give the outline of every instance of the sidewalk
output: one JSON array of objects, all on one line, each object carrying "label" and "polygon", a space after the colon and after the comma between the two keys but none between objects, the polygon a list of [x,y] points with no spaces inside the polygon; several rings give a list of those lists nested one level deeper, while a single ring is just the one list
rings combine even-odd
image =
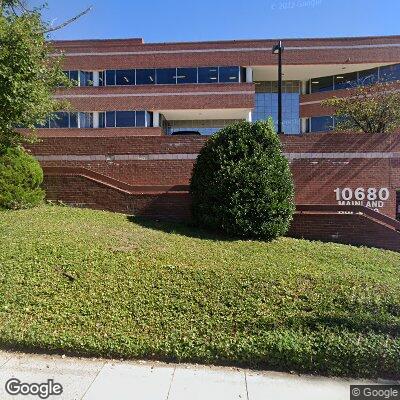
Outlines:
[{"label": "sidewalk", "polygon": [[42,383],[52,379],[63,386],[63,394],[56,396],[50,396],[49,399],[60,400],[101,400],[105,399],[116,400],[228,400],[284,400],[288,399],[305,400],[349,400],[349,384],[386,383],[385,381],[369,381],[303,376],[272,372],[259,372],[234,368],[209,367],[183,364],[167,364],[155,362],[134,362],[73,358],[67,357],[0,352],[0,399],[39,399],[39,396],[8,395],[5,390],[5,382],[14,377],[25,383]]}]

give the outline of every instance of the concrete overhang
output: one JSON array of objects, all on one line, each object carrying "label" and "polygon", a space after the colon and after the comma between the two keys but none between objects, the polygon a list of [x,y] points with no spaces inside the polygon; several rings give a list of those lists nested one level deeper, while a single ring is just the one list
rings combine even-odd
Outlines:
[{"label": "concrete overhang", "polygon": [[247,118],[251,109],[233,109],[201,109],[179,110],[156,110],[164,115],[167,120],[216,120],[245,119]]},{"label": "concrete overhang", "polygon": [[[354,64],[349,64],[340,64],[294,65],[287,65],[283,64],[283,80],[291,80],[306,81],[313,78],[343,74],[366,70],[382,66],[390,65],[392,63],[376,63]],[[277,81],[277,65],[273,66],[253,66],[253,81]]]}]

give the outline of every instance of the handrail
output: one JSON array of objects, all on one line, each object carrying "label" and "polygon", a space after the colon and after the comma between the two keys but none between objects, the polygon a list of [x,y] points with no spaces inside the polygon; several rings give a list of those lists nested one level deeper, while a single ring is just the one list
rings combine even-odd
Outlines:
[{"label": "handrail", "polygon": [[130,194],[141,194],[168,193],[183,193],[188,192],[189,188],[187,185],[132,185],[91,170],[83,167],[43,167],[45,175],[52,176],[81,176],[106,186],[112,187],[117,190]]},{"label": "handrail", "polygon": [[301,205],[296,205],[296,212],[301,213],[313,212],[317,212],[346,213],[346,212],[358,214],[363,214],[373,219],[391,227],[396,230],[400,232],[400,221],[398,221],[385,215],[371,209],[365,206],[355,205],[338,205],[334,204],[330,205],[322,204],[305,204]]},{"label": "handrail", "polygon": [[[83,177],[125,193],[132,194],[151,194],[174,193],[179,193],[184,194],[189,192],[189,185],[132,185],[91,170],[83,167],[43,167],[45,174],[51,176],[79,176]],[[305,213],[343,213],[362,214],[395,230],[400,232],[400,221],[398,221],[364,206],[354,205],[318,204],[301,204],[296,206],[296,213],[300,214]]]}]

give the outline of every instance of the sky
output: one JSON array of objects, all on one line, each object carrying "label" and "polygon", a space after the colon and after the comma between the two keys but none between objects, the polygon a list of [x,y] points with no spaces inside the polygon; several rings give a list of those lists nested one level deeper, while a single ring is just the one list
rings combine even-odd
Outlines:
[{"label": "sky", "polygon": [[[56,25],[70,18],[92,4],[94,10],[69,26],[53,34],[52,39],[93,39],[142,37],[146,43],[156,42],[197,41],[242,39],[363,36],[388,35],[400,35],[400,0],[213,0],[185,1],[173,0],[47,0],[48,8],[44,14],[46,19]],[[43,3],[41,0],[32,0],[31,4]]]}]

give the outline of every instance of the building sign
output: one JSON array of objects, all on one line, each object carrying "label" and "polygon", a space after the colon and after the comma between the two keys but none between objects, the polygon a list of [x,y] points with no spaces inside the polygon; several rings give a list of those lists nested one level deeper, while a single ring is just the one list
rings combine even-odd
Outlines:
[{"label": "building sign", "polygon": [[339,205],[354,205],[365,206],[379,212],[379,210],[385,206],[385,202],[390,198],[390,192],[388,188],[364,188],[360,187],[355,189],[349,188],[338,188],[334,190],[338,204]]}]

